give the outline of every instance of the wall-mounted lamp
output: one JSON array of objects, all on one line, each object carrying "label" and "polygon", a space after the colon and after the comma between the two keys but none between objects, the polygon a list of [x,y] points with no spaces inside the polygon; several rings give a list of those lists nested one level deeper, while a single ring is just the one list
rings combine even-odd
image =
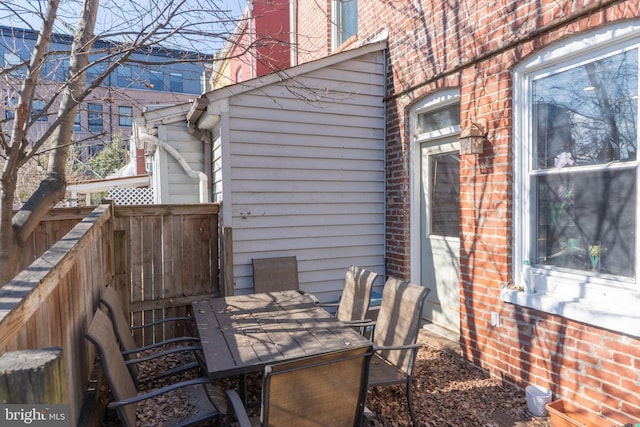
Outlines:
[{"label": "wall-mounted lamp", "polygon": [[145,151],[144,157],[145,159],[145,169],[149,175],[152,175],[153,167],[154,153],[151,151]]},{"label": "wall-mounted lamp", "polygon": [[486,122],[485,120],[480,120],[477,122],[471,122],[469,126],[465,128],[461,131],[459,139],[460,143],[460,154],[480,154],[483,152],[484,144],[488,134]]}]

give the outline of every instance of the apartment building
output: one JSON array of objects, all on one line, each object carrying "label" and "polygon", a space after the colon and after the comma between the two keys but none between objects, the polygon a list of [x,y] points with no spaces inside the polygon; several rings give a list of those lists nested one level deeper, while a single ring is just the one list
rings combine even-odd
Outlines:
[{"label": "apartment building", "polygon": [[[128,63],[118,66],[81,104],[75,121],[73,141],[77,144],[74,148],[82,161],[101,150],[105,143],[116,137],[121,138],[127,146],[131,132],[133,119],[145,109],[155,106],[174,104],[192,99],[202,92],[205,78],[205,59],[210,62],[212,57],[193,52],[157,48],[152,50],[136,52]],[[0,121],[5,132],[9,130],[15,111],[15,105],[25,67],[38,36],[38,31],[0,26],[0,60],[4,68],[17,67],[0,80],[3,101],[0,105]],[[65,34],[54,34],[49,49],[49,56],[42,70],[32,114],[40,116],[30,135],[36,137],[44,131],[57,112],[56,108],[43,109],[65,79],[69,64],[69,53],[73,37]],[[100,60],[113,43],[100,39],[94,45],[90,61],[94,64],[89,69],[86,76],[86,84],[90,85],[93,80],[109,66],[109,60]],[[138,150],[134,162],[137,174],[145,174],[143,153]],[[102,178],[87,176],[88,179]]]}]

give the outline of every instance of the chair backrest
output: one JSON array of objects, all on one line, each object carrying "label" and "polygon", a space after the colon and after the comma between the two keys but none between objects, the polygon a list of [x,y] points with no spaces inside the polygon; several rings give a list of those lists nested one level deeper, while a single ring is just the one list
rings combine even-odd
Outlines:
[{"label": "chair backrest", "polygon": [[[430,289],[419,285],[406,282],[390,276],[384,286],[381,304],[375,327],[373,340],[374,346],[393,346],[415,344],[418,337],[423,306]],[[411,357],[411,350],[382,350],[377,353],[392,364],[401,369],[406,373],[410,373],[413,361]]]},{"label": "chair backrest", "polygon": [[[119,350],[119,346],[110,319],[102,310],[98,309],[95,314],[85,337],[94,344],[98,352],[102,364],[103,370],[108,382],[113,396],[115,400],[121,400],[133,397],[137,395],[137,390],[126,366],[123,356]],[[134,404],[118,408],[119,417],[126,426],[135,426],[136,422],[136,405]]]},{"label": "chair backrest", "polygon": [[350,266],[345,274],[344,287],[340,300],[336,314],[336,318],[343,321],[360,320],[364,320],[369,307],[373,284],[378,274],[356,266]]},{"label": "chair backrest", "polygon": [[[121,351],[131,351],[137,347],[129,326],[126,315],[123,311],[124,307],[118,294],[114,288],[110,286],[106,286],[103,290],[99,301],[105,306],[113,327],[117,342]],[[138,372],[135,364],[129,364],[128,368],[134,381],[138,376]]]},{"label": "chair backrest", "polygon": [[263,426],[290,426],[303,427],[336,426],[360,426],[366,401],[368,371],[373,348],[369,346],[325,354],[282,363],[266,367],[263,379],[261,420]]},{"label": "chair backrest", "polygon": [[296,256],[255,259],[252,260],[253,269],[254,289],[255,293],[291,290],[299,290],[298,271],[297,260]]},{"label": "chair backrest", "polygon": [[128,351],[137,348],[137,346],[132,335],[126,316],[123,310],[124,307],[120,298],[115,289],[111,285],[104,288],[100,298],[101,303],[106,307],[110,318],[114,326],[116,337],[121,347],[122,351]]}]

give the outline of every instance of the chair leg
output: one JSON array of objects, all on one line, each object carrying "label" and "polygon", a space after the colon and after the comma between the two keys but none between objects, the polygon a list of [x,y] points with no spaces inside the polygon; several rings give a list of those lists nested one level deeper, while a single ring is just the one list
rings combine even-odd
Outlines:
[{"label": "chair leg", "polygon": [[416,421],[414,409],[412,401],[411,390],[411,378],[410,376],[406,384],[407,398],[407,402],[410,415],[413,427],[418,427],[417,421]]}]

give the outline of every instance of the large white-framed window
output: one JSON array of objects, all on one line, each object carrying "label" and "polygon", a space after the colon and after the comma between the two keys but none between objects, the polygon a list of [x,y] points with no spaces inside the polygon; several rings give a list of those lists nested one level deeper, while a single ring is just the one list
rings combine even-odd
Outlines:
[{"label": "large white-framed window", "polygon": [[358,4],[357,0],[332,0],[332,50],[336,49],[351,37],[357,34],[358,28]]},{"label": "large white-framed window", "polygon": [[637,226],[640,222],[638,203],[639,165],[637,151],[639,135],[638,96],[640,61],[640,22],[616,25],[575,37],[545,50],[514,69],[514,221],[514,278],[520,278],[521,266],[528,259],[532,265],[529,278],[535,289],[534,294],[504,289],[501,296],[505,300],[594,325],[640,336],[640,319],[637,315],[640,298],[640,288]]}]

